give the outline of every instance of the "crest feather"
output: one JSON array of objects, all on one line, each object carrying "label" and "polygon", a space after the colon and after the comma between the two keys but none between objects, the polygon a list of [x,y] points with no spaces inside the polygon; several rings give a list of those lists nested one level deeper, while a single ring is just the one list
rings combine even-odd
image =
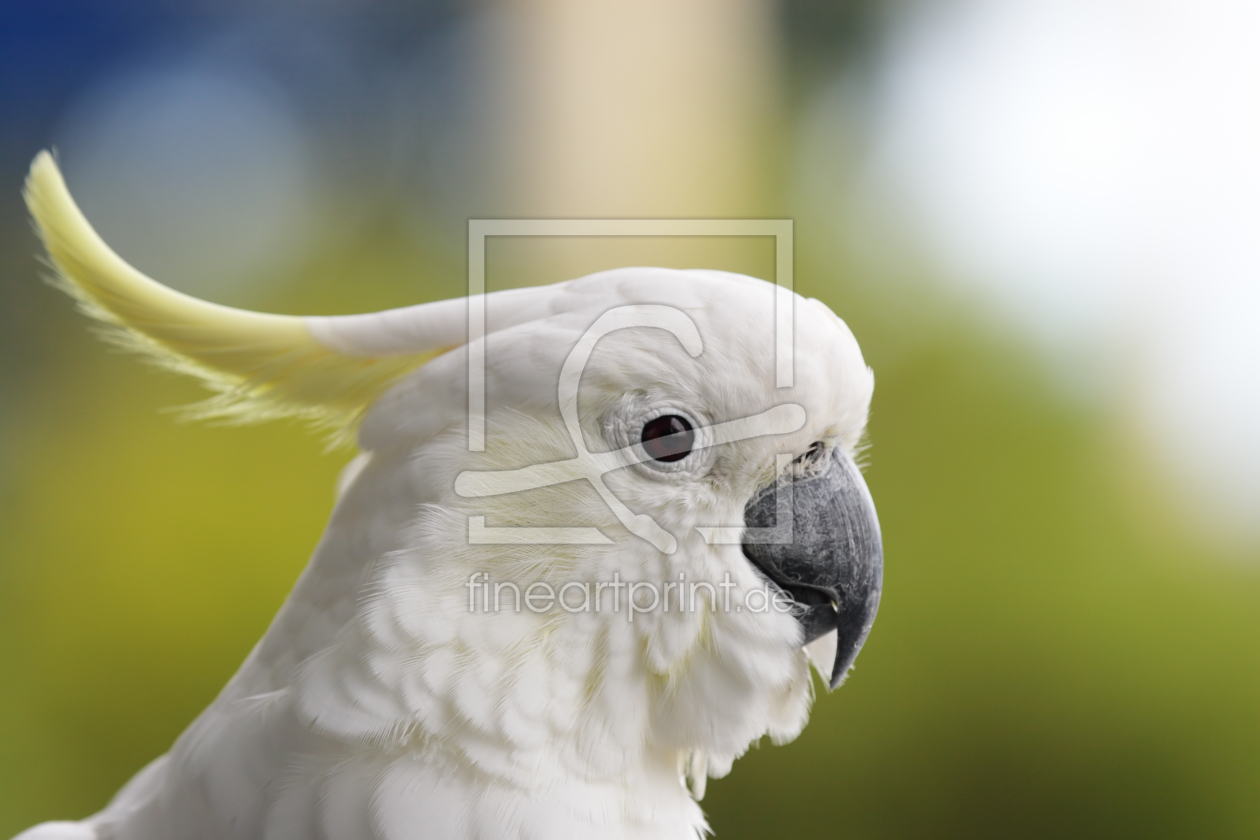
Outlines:
[{"label": "crest feather", "polygon": [[246,422],[296,416],[331,430],[338,439],[348,438],[371,402],[397,380],[440,352],[433,350],[374,356],[347,353],[322,344],[312,333],[308,321],[302,317],[257,313],[214,304],[177,292],[145,276],[112,251],[91,226],[71,197],[53,156],[44,150],[34,159],[24,190],[24,198],[56,272],[51,283],[75,298],[81,310],[103,324],[109,341],[144,355],[164,367],[195,376],[217,395],[187,410],[194,417]]}]

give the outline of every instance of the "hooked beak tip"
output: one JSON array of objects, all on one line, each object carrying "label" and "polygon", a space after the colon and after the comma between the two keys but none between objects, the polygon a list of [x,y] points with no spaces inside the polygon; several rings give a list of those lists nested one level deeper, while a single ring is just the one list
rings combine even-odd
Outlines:
[{"label": "hooked beak tip", "polygon": [[[816,663],[829,646],[829,667],[819,667],[833,690],[841,684],[852,666],[874,623],[880,599],[883,567],[882,544],[875,508],[865,483],[853,460],[837,447],[825,468],[777,482],[775,492],[758,492],[745,510],[746,536],[743,546],[745,556],[770,580],[804,608],[798,616],[809,653]],[[772,540],[753,539],[751,528],[777,534]],[[782,528],[782,518],[789,517],[788,528]]]}]

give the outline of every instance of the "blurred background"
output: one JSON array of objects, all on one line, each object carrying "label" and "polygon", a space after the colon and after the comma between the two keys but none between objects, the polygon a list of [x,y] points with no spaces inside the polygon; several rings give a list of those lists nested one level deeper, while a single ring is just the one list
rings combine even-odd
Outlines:
[{"label": "blurred background", "polygon": [[[172,740],[215,695],[265,629],[323,530],[336,473],[348,458],[292,425],[233,428],[181,424],[166,410],[200,398],[196,387],[99,346],[66,298],[45,286],[19,188],[36,151],[53,145],[84,211],[122,256],[166,284],[224,304],[310,315],[367,311],[463,294],[468,217],[793,217],[797,290],[824,300],[851,325],[877,375],[867,474],[885,529],[887,574],[880,622],[847,685],[818,703],[806,733],[789,747],[754,749],[703,801],[718,837],[977,838],[1260,837],[1260,49],[1260,6],[1249,0],[690,0],[597,0],[202,2],[51,0],[0,6],[0,838],[41,820],[87,816]],[[772,278],[773,246],[762,240],[491,240],[490,287],[549,282],[620,264],[707,266]]]}]

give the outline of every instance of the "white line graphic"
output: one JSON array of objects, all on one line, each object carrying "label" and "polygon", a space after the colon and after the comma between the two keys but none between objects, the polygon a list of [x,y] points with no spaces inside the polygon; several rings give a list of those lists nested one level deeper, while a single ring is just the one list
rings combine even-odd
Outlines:
[{"label": "white line graphic", "polygon": [[[612,309],[600,316],[583,335],[565,360],[558,383],[558,400],[565,426],[578,454],[575,458],[504,471],[465,471],[456,478],[455,493],[468,498],[491,496],[542,488],[580,479],[587,479],[626,528],[668,555],[677,549],[677,539],[646,514],[634,514],[605,486],[603,474],[651,459],[635,445],[612,451],[593,453],[586,448],[578,417],[577,396],[582,373],[600,339],[613,331],[629,328],[658,328],[672,333],[693,358],[702,352],[702,341],[692,318],[680,310],[665,305],[629,305]],[[806,413],[799,404],[785,403],[753,416],[694,429],[698,449],[765,435],[784,434],[799,430],[806,423]],[[508,543],[590,544],[610,541],[596,528],[526,528],[528,535],[510,533],[523,529],[486,527],[482,516],[470,519],[469,539],[479,544]],[[738,542],[742,528],[718,527],[700,530],[710,543]],[[786,525],[790,539],[790,496],[786,523],[781,516],[775,528],[761,529],[777,533]],[[780,456],[779,471],[786,465],[785,456]]]}]

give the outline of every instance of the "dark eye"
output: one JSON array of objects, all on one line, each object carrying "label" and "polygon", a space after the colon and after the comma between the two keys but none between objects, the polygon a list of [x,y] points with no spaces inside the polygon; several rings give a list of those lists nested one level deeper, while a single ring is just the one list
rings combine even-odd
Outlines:
[{"label": "dark eye", "polygon": [[694,444],[695,436],[691,423],[684,417],[677,415],[664,415],[647,422],[642,430],[641,442],[646,453],[656,461],[667,462],[675,462],[687,456],[692,450]]}]

